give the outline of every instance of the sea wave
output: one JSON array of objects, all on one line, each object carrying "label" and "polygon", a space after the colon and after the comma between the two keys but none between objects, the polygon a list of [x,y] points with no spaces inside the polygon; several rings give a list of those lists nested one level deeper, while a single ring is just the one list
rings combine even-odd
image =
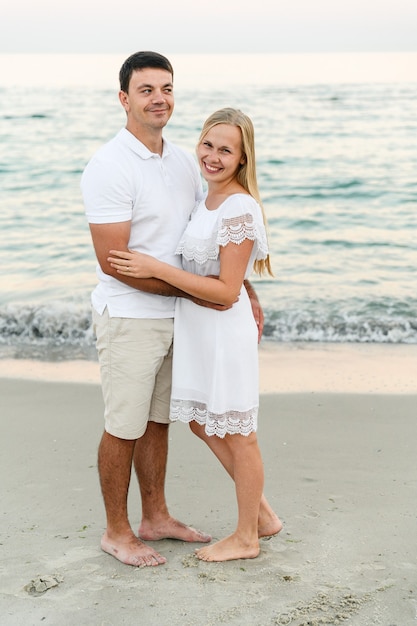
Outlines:
[{"label": "sea wave", "polygon": [[[336,312],[337,306],[323,308],[317,307],[275,310],[265,310],[264,340],[280,342],[377,343],[399,343],[412,344],[417,343],[417,320],[412,313],[412,308],[409,304],[388,308],[383,313],[381,306],[373,304],[361,310],[348,309]],[[47,306],[10,306],[0,309],[0,358],[28,358],[51,361],[60,361],[77,359],[96,360],[95,339],[92,327],[90,309],[61,303],[54,303]]]},{"label": "sea wave", "polygon": [[326,312],[321,314],[316,311],[306,310],[285,310],[287,311],[275,312],[266,318],[264,330],[264,336],[269,339],[281,342],[364,343],[399,343],[410,344],[417,343],[417,319],[408,313],[393,315],[373,314],[371,310],[366,313],[351,310],[339,313]]},{"label": "sea wave", "polygon": [[60,303],[55,303],[51,305],[29,306],[9,306],[4,309],[0,310],[0,355],[4,358],[29,358],[50,360],[95,359],[95,340],[91,320],[91,313],[89,308],[81,309],[75,305],[71,305]]}]

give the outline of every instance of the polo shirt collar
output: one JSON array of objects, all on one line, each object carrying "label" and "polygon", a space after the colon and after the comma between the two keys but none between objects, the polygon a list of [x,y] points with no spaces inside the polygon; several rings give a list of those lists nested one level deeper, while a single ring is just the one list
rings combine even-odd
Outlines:
[{"label": "polo shirt collar", "polygon": [[[152,152],[139,140],[129,131],[125,128],[122,128],[119,133],[120,138],[129,148],[143,159],[147,159],[155,157],[155,153]],[[163,149],[162,158],[163,158],[170,154],[170,144],[167,140],[163,139]]]}]

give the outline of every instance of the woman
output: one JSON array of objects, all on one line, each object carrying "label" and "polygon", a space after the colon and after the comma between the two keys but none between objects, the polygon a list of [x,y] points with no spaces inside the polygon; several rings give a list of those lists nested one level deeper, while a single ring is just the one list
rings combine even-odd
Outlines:
[{"label": "woman", "polygon": [[198,162],[208,186],[206,198],[196,208],[177,249],[183,260],[183,269],[179,269],[146,255],[135,252],[111,251],[109,261],[119,273],[139,278],[156,277],[177,287],[196,299],[203,299],[232,308],[222,311],[199,306],[189,299],[178,297],[175,315],[173,377],[171,403],[171,419],[190,423],[191,430],[208,444],[235,482],[238,507],[238,523],[234,533],[222,540],[196,551],[198,558],[207,561],[222,561],[243,558],[255,558],[260,553],[259,537],[276,534],[283,526],[263,495],[263,466],[256,435],[259,400],[258,381],[257,329],[247,293],[243,283],[253,269],[258,273],[271,272],[265,227],[265,219],[258,192],[255,163],[254,132],[251,120],[239,110],[226,108],[213,113],[204,124],[197,147]]}]

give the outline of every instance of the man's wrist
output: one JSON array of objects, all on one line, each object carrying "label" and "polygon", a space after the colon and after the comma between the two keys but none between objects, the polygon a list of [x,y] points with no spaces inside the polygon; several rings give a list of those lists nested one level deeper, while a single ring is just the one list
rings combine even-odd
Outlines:
[{"label": "man's wrist", "polygon": [[258,298],[257,294],[255,290],[251,284],[250,281],[246,280],[244,280],[244,284],[248,294],[249,298],[254,300],[259,301]]}]

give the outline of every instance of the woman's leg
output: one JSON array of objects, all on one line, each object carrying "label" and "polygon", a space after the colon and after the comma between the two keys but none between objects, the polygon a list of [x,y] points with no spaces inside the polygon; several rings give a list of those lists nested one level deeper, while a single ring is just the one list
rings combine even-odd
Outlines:
[{"label": "woman's leg", "polygon": [[264,478],[263,465],[255,432],[247,436],[237,434],[225,436],[224,440],[228,446],[232,461],[238,508],[238,523],[234,533],[222,540],[211,545],[196,551],[198,558],[207,561],[222,561],[245,558],[255,558],[259,553],[258,525],[259,509],[262,495]]},{"label": "woman's leg", "polygon": [[[205,427],[192,420],[190,427],[193,433],[206,443],[221,463],[230,476],[234,481],[234,474],[233,457],[226,439],[222,439],[216,436],[208,436],[205,432]],[[259,508],[258,529],[258,534],[259,538],[270,536],[279,533],[282,528],[282,523],[268,502],[265,496],[262,494]]]}]

